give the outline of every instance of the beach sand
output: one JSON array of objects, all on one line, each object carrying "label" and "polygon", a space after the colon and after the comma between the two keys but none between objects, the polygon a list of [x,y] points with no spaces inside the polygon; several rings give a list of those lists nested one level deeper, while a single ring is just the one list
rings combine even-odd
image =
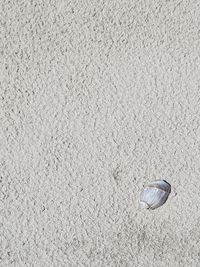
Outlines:
[{"label": "beach sand", "polygon": [[[82,0],[66,1],[35,0],[31,1],[1,1],[1,37],[0,104],[0,213],[0,267],[17,266],[50,267],[73,266],[133,267],[200,266],[200,95],[200,37],[199,33],[200,15],[199,1],[138,1],[132,0],[108,1],[102,0],[86,1]],[[161,207],[152,211],[141,209],[138,196],[145,183],[155,179],[165,179],[172,185],[172,191],[166,203]]]}]

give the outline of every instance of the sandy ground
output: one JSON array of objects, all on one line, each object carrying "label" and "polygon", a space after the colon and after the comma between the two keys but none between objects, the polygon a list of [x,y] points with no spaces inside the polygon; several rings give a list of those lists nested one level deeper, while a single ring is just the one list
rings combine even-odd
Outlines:
[{"label": "sandy ground", "polygon": [[[111,1],[99,0],[89,1],[85,0],[63,1],[37,0],[27,1],[1,0],[0,15],[0,52],[1,64],[0,73],[0,258],[0,266],[31,266],[35,267],[96,266],[110,267],[125,266],[153,267],[200,266],[200,77],[200,1],[147,1],[123,0]],[[147,181],[164,177],[172,186],[172,192],[166,204],[154,211],[141,210],[138,200],[138,193]]]}]

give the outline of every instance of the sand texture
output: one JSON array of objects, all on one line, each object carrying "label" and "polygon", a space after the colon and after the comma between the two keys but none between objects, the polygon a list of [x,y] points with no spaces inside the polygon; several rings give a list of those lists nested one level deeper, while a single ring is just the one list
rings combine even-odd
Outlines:
[{"label": "sand texture", "polygon": [[[200,267],[200,4],[199,0],[168,1],[104,0],[26,0],[0,0],[0,184],[0,267],[11,267],[85,267]],[[142,210],[138,201],[138,195],[145,182],[161,178],[165,179],[172,185],[172,191],[166,203],[155,211]]]}]

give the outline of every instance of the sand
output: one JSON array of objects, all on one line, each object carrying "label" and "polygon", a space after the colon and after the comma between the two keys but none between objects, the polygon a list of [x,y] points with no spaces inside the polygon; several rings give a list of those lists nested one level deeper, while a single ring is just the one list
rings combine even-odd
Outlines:
[{"label": "sand", "polygon": [[[74,266],[133,267],[200,266],[200,75],[200,6],[199,1],[148,1],[122,0],[118,1],[93,0],[55,1],[51,0],[15,1],[2,1],[0,11],[1,24],[0,29],[0,57],[1,61],[0,78],[0,260],[0,267],[17,266],[49,267]],[[155,211],[142,210],[138,200],[138,194],[145,183],[155,179],[165,179],[172,185],[172,191],[166,203]]]}]

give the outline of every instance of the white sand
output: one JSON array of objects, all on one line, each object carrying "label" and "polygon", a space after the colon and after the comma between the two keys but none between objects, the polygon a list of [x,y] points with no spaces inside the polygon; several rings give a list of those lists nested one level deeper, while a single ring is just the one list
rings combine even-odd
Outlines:
[{"label": "white sand", "polygon": [[[39,0],[27,1],[1,0],[0,51],[1,64],[0,87],[0,182],[0,266],[32,266],[36,267],[85,266],[130,266],[153,267],[200,266],[200,81],[200,1],[138,1],[130,0],[110,1],[100,0],[88,1],[84,0],[62,1]],[[172,186],[172,192],[166,204],[152,212],[141,209],[138,200],[138,192],[147,181],[164,177]]]}]

